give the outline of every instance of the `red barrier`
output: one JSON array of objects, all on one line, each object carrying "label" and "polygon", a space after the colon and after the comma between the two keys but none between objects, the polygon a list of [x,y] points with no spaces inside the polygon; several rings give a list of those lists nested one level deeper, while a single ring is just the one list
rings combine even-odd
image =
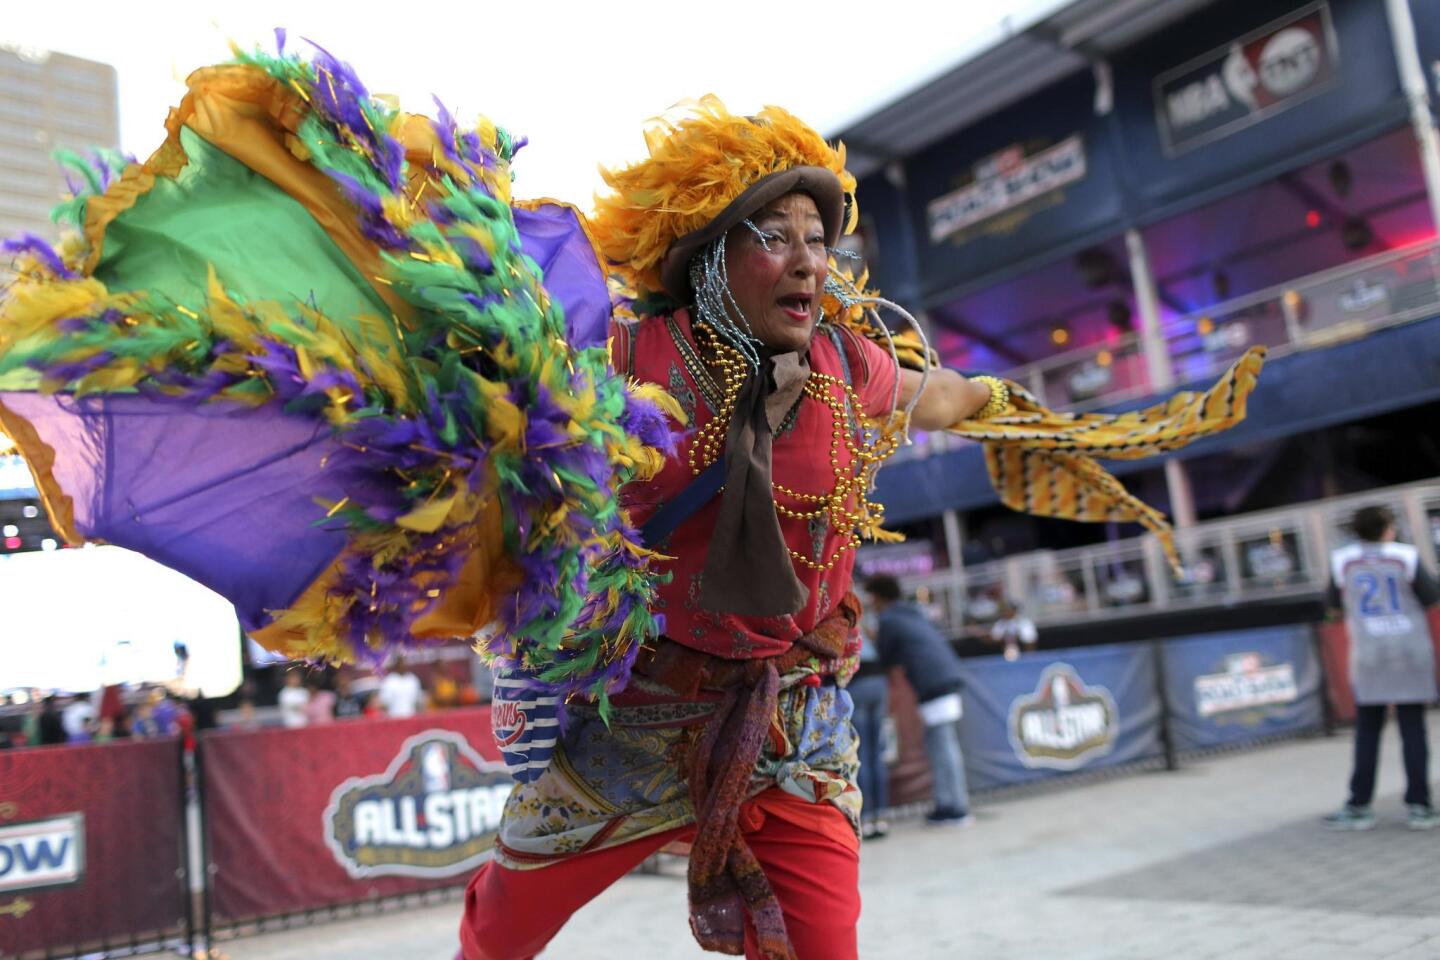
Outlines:
[{"label": "red barrier", "polygon": [[213,732],[202,736],[201,749],[209,859],[212,866],[211,918],[220,924],[462,884],[489,853],[504,801],[513,785],[492,744],[488,706],[393,720],[356,719],[313,728]]},{"label": "red barrier", "polygon": [[932,793],[932,780],[928,757],[924,745],[924,724],[920,714],[915,693],[899,668],[889,671],[889,711],[896,724],[899,744],[899,758],[890,768],[889,801],[891,806],[901,806],[928,801]]},{"label": "red barrier", "polygon": [[1331,708],[1331,715],[1334,721],[1347,724],[1354,721],[1356,714],[1355,704],[1349,670],[1349,644],[1348,631],[1343,621],[1320,623],[1317,628],[1325,676],[1326,692]]},{"label": "red barrier", "polygon": [[184,935],[188,894],[176,867],[184,862],[179,741],[169,739],[99,745],[40,747],[0,751],[0,957],[44,950],[47,956],[103,949],[104,945],[165,939]]}]

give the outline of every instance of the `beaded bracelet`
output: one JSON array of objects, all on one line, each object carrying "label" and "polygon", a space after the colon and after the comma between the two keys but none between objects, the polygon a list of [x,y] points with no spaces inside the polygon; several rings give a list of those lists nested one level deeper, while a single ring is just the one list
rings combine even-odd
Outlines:
[{"label": "beaded bracelet", "polygon": [[991,376],[978,376],[971,378],[972,382],[984,383],[990,390],[990,397],[986,404],[974,415],[973,419],[983,420],[1006,413],[1010,408],[1010,389],[1001,379]]}]

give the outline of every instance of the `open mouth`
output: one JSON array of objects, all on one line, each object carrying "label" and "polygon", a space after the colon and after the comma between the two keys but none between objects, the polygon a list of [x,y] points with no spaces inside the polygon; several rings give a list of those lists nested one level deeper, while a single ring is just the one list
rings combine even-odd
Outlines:
[{"label": "open mouth", "polygon": [[794,295],[779,298],[777,302],[782,312],[795,322],[808,323],[812,314],[813,298],[808,295]]}]

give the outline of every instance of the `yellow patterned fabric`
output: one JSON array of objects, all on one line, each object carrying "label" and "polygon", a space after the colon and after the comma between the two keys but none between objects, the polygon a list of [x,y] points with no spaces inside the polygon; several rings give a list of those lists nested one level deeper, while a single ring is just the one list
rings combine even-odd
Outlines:
[{"label": "yellow patterned fabric", "polygon": [[[983,443],[991,481],[1003,504],[1020,512],[1069,520],[1138,522],[1158,537],[1172,567],[1180,568],[1170,525],[1162,513],[1132,495],[1097,459],[1131,460],[1163,454],[1241,423],[1266,354],[1264,346],[1250,348],[1208,392],[1180,391],[1162,404],[1123,414],[1075,414],[1048,410],[1022,385],[1006,379],[1011,392],[1011,410],[984,420],[966,420],[953,425],[948,432]],[[923,349],[911,333],[896,335],[896,348],[902,367],[922,369]],[[865,322],[851,322],[856,331],[884,345],[884,337]]]},{"label": "yellow patterned fabric", "polygon": [[1014,412],[981,421],[961,421],[950,432],[984,443],[990,478],[1003,504],[1018,511],[1072,520],[1138,522],[1157,536],[1173,568],[1180,566],[1169,524],[1164,515],[1135,497],[1093,458],[1132,460],[1168,452],[1241,423],[1265,356],[1264,347],[1251,347],[1208,392],[1179,392],[1162,404],[1123,414],[1073,414],[1050,411],[1020,385],[1008,380]]}]

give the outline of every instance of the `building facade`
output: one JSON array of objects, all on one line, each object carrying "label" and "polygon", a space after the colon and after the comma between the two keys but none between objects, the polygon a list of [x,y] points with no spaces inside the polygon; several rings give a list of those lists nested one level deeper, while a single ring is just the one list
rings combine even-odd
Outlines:
[{"label": "building facade", "polygon": [[1007,374],[1062,409],[1119,411],[1153,403],[1178,389],[1206,386],[1249,345],[1266,344],[1272,354],[1244,425],[1158,461],[1111,464],[1128,486],[1175,518],[1188,570],[1175,580],[1138,528],[1035,520],[999,507],[978,447],[938,437],[880,473],[879,491],[890,519],[930,546],[929,558],[898,555],[957,632],[978,632],[1007,597],[1026,607],[1048,633],[1088,642],[1115,634],[1117,620],[1288,598],[1314,605],[1323,574],[1322,552],[1345,537],[1342,513],[1368,497],[1399,508],[1406,533],[1433,563],[1440,540],[1440,166],[1434,109],[1440,73],[1440,17],[1432,0],[1073,0],[1019,26],[1000,44],[834,134],[845,140],[861,178],[858,194],[872,279],[919,315],[947,366]]},{"label": "building facade", "polygon": [[119,147],[117,79],[113,66],[57,53],[0,46],[0,235],[9,236],[25,230],[51,239],[57,233],[49,218],[50,211],[66,191],[65,178],[52,157],[57,148],[83,152],[97,147],[114,149]]}]

